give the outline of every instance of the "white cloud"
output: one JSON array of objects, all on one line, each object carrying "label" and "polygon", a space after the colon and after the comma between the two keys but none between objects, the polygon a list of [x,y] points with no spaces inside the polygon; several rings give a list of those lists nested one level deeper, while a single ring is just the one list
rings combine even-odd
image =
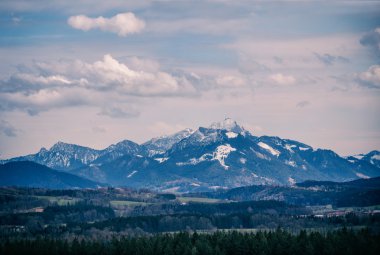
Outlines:
[{"label": "white cloud", "polygon": [[269,75],[269,79],[273,82],[280,85],[291,85],[295,83],[296,81],[296,80],[293,76],[289,75],[286,75],[279,73],[275,74],[274,74],[270,76]]},{"label": "white cloud", "polygon": [[91,18],[84,15],[73,16],[69,17],[68,22],[69,25],[76,29],[87,31],[94,29],[101,29],[99,30],[115,33],[120,36],[124,37],[130,34],[140,33],[145,27],[145,22],[137,17],[131,12],[121,13],[114,16],[110,18],[105,18],[101,16],[95,18]]},{"label": "white cloud", "polygon": [[198,96],[205,91],[216,91],[220,93],[225,89],[235,88],[239,89],[246,84],[244,77],[238,75],[210,76],[203,77],[191,72],[183,71],[167,72],[161,71],[158,62],[146,60],[141,61],[136,58],[129,58],[130,66],[117,60],[110,55],[104,55],[103,59],[90,63],[79,60],[65,60],[46,62],[34,62],[32,66],[26,67],[4,80],[0,81],[0,111],[11,111],[16,109],[27,112],[31,115],[36,115],[40,112],[58,108],[82,106],[92,106],[100,109],[99,114],[115,118],[136,117],[140,113],[130,104],[131,100],[135,100],[151,97],[191,97]]},{"label": "white cloud", "polygon": [[227,75],[225,76],[221,76],[216,78],[216,84],[221,87],[229,88],[233,88],[242,87],[246,84],[246,82],[242,77],[231,75]]},{"label": "white cloud", "polygon": [[104,55],[103,59],[92,63],[88,63],[78,60],[47,63],[37,63],[33,69],[38,69],[38,71],[28,70],[28,73],[24,72],[17,73],[11,76],[9,80],[0,82],[0,91],[9,93],[16,92],[26,92],[39,91],[45,89],[54,89],[66,87],[74,87],[91,90],[104,91],[115,91],[122,94],[146,97],[153,96],[185,96],[195,94],[196,90],[192,85],[185,75],[175,75],[161,71],[157,68],[151,72],[140,69],[133,70],[125,64],[118,61],[110,55]]},{"label": "white cloud", "polygon": [[357,80],[362,84],[369,87],[374,88],[380,88],[380,65],[374,65],[370,67],[369,68],[368,70],[357,75]]}]

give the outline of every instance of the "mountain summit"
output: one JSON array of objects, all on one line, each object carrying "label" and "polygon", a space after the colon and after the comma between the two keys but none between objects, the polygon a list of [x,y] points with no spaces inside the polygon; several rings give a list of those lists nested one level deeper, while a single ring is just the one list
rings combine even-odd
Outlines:
[{"label": "mountain summit", "polygon": [[230,118],[226,118],[221,122],[215,122],[211,124],[208,128],[211,129],[219,129],[237,133],[245,132],[246,130],[242,127],[238,125],[236,121]]}]

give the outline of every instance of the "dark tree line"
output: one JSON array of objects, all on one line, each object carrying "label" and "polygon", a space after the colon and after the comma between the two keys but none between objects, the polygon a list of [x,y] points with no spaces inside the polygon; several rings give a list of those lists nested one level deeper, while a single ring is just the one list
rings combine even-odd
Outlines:
[{"label": "dark tree line", "polygon": [[45,239],[29,240],[9,240],[1,242],[0,247],[0,254],[36,254],[40,255],[47,254],[75,254],[82,255],[103,254],[107,255],[118,254],[142,254],[157,255],[162,254],[175,255],[216,254],[214,255],[245,254],[258,254],[262,255],[271,254],[301,254],[305,255],[312,254],[340,254],[344,255],[357,254],[380,254],[380,236],[376,234],[371,234],[368,230],[363,230],[356,232],[345,229],[338,231],[330,232],[324,235],[317,232],[307,233],[303,230],[297,235],[292,235],[285,231],[278,229],[277,231],[271,232],[246,233],[232,232],[216,232],[212,234],[200,234],[196,233],[190,234],[185,232],[174,234],[155,235],[148,237],[122,238],[114,238],[108,241],[87,241],[75,239],[71,242],[60,240]]}]

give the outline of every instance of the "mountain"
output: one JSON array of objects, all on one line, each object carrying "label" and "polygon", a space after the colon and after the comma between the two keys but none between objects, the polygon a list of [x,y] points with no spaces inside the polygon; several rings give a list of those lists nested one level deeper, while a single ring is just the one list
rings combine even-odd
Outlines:
[{"label": "mountain", "polygon": [[128,140],[124,140],[120,142],[112,145],[103,150],[99,151],[99,155],[98,158],[93,161],[92,164],[101,164],[113,161],[125,155],[133,155],[144,154],[144,151],[142,147],[136,143],[133,142]]},{"label": "mountain", "polygon": [[3,162],[26,160],[33,161],[98,182],[106,183],[117,186],[127,186],[175,192],[204,191],[254,185],[280,185],[291,186],[298,182],[302,182],[307,180],[344,182],[360,178],[367,178],[380,176],[380,168],[378,164],[379,153],[375,151],[364,155],[344,158],[330,150],[316,149],[306,144],[296,141],[272,136],[255,136],[229,117],[222,121],[214,123],[207,127],[200,127],[196,130],[186,129],[172,135],[152,139],[140,145],[131,141],[125,140],[102,150],[98,150],[70,144],[58,143],[49,150],[42,149],[39,153],[12,159]]},{"label": "mountain", "polygon": [[[267,136],[257,137],[253,135],[231,119],[226,119],[222,122],[213,124],[206,128],[201,126],[189,136],[176,143],[162,155],[159,167],[150,169],[146,176],[152,175],[152,171],[157,173],[153,176],[158,176],[161,189],[181,191],[236,187],[250,185],[291,185],[297,182],[308,180],[322,180],[345,181],[351,180],[364,176],[376,177],[380,175],[380,169],[372,165],[368,165],[358,168],[346,159],[341,157],[330,150],[314,149],[310,146],[296,141]],[[133,178],[127,182],[132,184]]]},{"label": "mountain", "polygon": [[347,157],[347,159],[351,161],[352,163],[356,163],[364,161],[377,167],[380,168],[380,152],[375,150],[365,154],[360,154]]},{"label": "mountain", "polygon": [[10,162],[0,166],[0,186],[12,186],[33,187],[37,187],[55,189],[89,188],[95,188],[99,186],[99,184],[89,180],[68,173],[60,172],[34,162],[26,161],[19,161],[17,162]]},{"label": "mountain", "polygon": [[157,138],[153,138],[141,145],[145,148],[145,149],[150,157],[159,154],[163,154],[175,144],[183,139],[188,137],[194,132],[193,130],[188,128],[188,129],[183,130],[176,133],[172,135],[166,136],[162,136]]},{"label": "mountain", "polygon": [[141,152],[142,150],[140,146],[132,141],[125,140],[110,146],[103,150],[98,150],[82,146],[62,142],[58,142],[52,146],[49,150],[43,148],[37,153],[1,161],[3,164],[8,162],[21,161],[32,161],[49,167],[58,170],[67,171],[87,166],[94,163],[99,164],[110,161],[127,154],[135,154]]},{"label": "mountain", "polygon": [[99,156],[99,152],[96,150],[90,148],[68,143],[58,142],[52,146],[49,150],[42,148],[38,153],[19,157],[4,161],[3,163],[11,162],[16,161],[32,161],[49,167],[55,169],[60,170],[73,169],[89,164]]},{"label": "mountain", "polygon": [[[153,176],[149,174],[155,172],[150,169],[155,169],[159,163],[155,160],[151,158],[138,155],[133,155],[127,154],[121,157],[120,157],[115,160],[101,164],[93,164],[77,169],[72,170],[71,173],[76,174],[80,176],[94,181],[106,183],[116,186],[132,186],[138,188],[146,188],[148,183],[151,188],[153,183],[160,178]],[[161,172],[160,176],[164,176],[165,174]]]}]

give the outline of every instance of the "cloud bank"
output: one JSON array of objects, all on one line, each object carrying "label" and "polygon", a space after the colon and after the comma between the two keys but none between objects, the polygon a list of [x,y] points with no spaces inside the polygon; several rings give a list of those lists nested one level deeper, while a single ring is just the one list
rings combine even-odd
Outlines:
[{"label": "cloud bank", "polygon": [[18,71],[5,80],[0,81],[0,111],[6,111],[19,110],[27,112],[31,116],[36,115],[40,112],[56,108],[83,106],[94,106],[100,109],[99,115],[105,115],[115,118],[129,118],[139,116],[139,111],[132,105],[136,101],[154,97],[191,97],[200,96],[204,91],[215,90],[228,90],[245,87],[245,80],[237,76],[226,75],[213,77],[203,77],[192,72],[180,71],[170,72],[161,70],[158,63],[150,60],[144,60],[134,57],[129,60],[129,64],[123,63],[107,54],[100,60],[90,63],[79,60],[64,60],[48,62],[36,62],[31,66]]},{"label": "cloud bank", "polygon": [[[104,55],[103,59],[90,64],[80,60],[65,60],[49,62],[35,62],[33,66],[13,74],[6,80],[0,81],[0,111],[22,110],[27,112],[31,115],[35,115],[42,111],[47,111],[54,108],[70,107],[83,105],[100,107],[102,111],[98,114],[117,118],[124,117],[136,117],[140,113],[129,105],[130,97],[142,98],[147,97],[174,97],[193,96],[198,94],[198,90],[187,77],[192,75],[179,75],[161,71],[158,67],[154,69],[140,65],[139,69],[134,70],[125,64],[118,61],[110,55]],[[110,102],[121,104],[110,106]]]},{"label": "cloud bank", "polygon": [[145,22],[137,17],[131,12],[127,12],[118,14],[110,18],[105,18],[101,16],[95,18],[91,18],[84,15],[72,16],[68,18],[68,24],[72,27],[79,30],[88,31],[94,29],[99,29],[103,31],[115,33],[119,36],[124,37],[130,34],[140,33],[145,27]]},{"label": "cloud bank", "polygon": [[368,70],[357,75],[357,79],[359,83],[363,85],[371,88],[375,88],[380,89],[380,66],[378,65],[374,65],[370,67],[369,68]]}]

